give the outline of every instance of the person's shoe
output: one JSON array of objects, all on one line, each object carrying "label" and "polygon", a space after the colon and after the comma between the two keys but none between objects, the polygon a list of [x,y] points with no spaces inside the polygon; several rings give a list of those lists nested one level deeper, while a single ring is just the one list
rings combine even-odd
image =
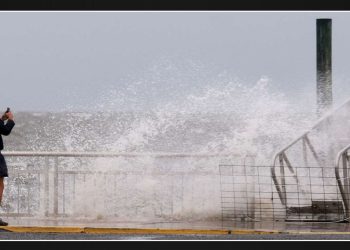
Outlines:
[{"label": "person's shoe", "polygon": [[1,219],[0,220],[0,226],[6,226],[9,224]]}]

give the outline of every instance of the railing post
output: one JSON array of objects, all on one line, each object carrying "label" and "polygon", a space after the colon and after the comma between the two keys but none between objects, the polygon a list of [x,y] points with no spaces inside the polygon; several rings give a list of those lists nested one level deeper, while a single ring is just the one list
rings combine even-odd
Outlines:
[{"label": "railing post", "polygon": [[306,167],[308,166],[308,162],[307,151],[306,141],[305,137],[306,137],[305,135],[302,139],[302,145],[303,157],[304,163]]},{"label": "railing post", "polygon": [[[348,166],[348,157],[347,155],[348,151],[345,151],[342,156],[343,160],[343,166],[344,184],[344,188],[346,200],[344,202],[348,203],[347,204],[346,208],[347,206],[348,208],[350,204],[349,203],[350,194],[348,193],[350,192],[349,188],[349,183]],[[349,212],[349,208],[347,212],[346,210],[346,217],[348,217],[350,216]]]},{"label": "railing post", "polygon": [[54,216],[57,216],[58,214],[58,158],[57,155],[54,159],[54,195],[53,199],[54,205]]},{"label": "railing post", "polygon": [[283,153],[279,156],[280,166],[281,180],[281,184],[283,200],[284,205],[287,207],[286,190],[285,176],[283,160],[283,154],[285,153]]},{"label": "railing post", "polygon": [[45,159],[44,182],[44,202],[45,216],[48,217],[49,215],[49,181],[49,158],[47,158]]}]

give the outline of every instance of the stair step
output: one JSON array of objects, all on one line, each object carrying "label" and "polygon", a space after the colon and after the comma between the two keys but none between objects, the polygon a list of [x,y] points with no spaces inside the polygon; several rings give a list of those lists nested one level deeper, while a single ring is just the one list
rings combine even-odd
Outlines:
[{"label": "stair step", "polygon": [[287,214],[291,215],[292,214],[305,214],[303,213],[312,214],[343,214],[344,212],[343,205],[341,201],[322,201],[313,200],[311,206],[291,207],[287,207]]}]

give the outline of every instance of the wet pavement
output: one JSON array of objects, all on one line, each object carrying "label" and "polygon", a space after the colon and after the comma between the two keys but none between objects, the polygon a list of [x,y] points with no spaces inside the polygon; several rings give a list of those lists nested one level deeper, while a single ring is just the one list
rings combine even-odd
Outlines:
[{"label": "wet pavement", "polygon": [[162,220],[146,221],[129,221],[105,219],[69,218],[41,219],[30,217],[23,218],[3,217],[4,220],[10,223],[5,227],[0,227],[0,240],[14,240],[19,241],[34,240],[83,241],[88,240],[97,241],[101,240],[116,241],[159,241],[163,240],[178,241],[190,240],[195,241],[252,241],[271,240],[275,241],[292,240],[296,241],[305,240],[319,241],[320,240],[332,240],[350,241],[350,223],[322,222],[309,222],[263,221],[258,222],[248,221],[223,221],[219,220],[205,221],[166,221]]},{"label": "wet pavement", "polygon": [[274,234],[242,234],[220,235],[194,234],[92,234],[70,233],[25,233],[3,232],[0,231],[0,240],[14,240],[18,241],[35,240],[48,240],[71,241],[87,241],[85,240],[94,241],[136,241],[160,241],[164,240],[171,241],[184,241],[188,240],[193,241],[262,241],[283,241],[288,240],[299,241],[310,240],[314,241],[329,240],[334,241],[332,240],[350,241],[350,234]]},{"label": "wet pavement", "polygon": [[8,228],[37,228],[53,228],[65,229],[67,233],[68,231],[76,232],[89,229],[91,233],[95,228],[96,230],[94,233],[104,232],[123,233],[120,229],[128,229],[140,233],[169,233],[190,234],[192,233],[203,234],[261,234],[296,233],[301,234],[305,233],[350,234],[350,223],[342,222],[301,222],[269,221],[253,222],[245,221],[219,221],[215,220],[211,221],[166,221],[162,220],[156,221],[130,221],[99,219],[80,219],[62,218],[50,219],[26,218],[2,218],[9,223]]}]

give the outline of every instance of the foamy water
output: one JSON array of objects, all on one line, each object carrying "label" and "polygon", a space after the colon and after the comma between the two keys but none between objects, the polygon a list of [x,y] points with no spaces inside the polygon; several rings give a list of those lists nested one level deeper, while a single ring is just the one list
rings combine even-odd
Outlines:
[{"label": "foamy water", "polygon": [[[57,113],[20,113],[16,115],[17,124],[11,136],[5,139],[6,150],[11,151],[23,150],[28,151],[68,151],[132,153],[140,153],[144,155],[135,158],[121,157],[113,159],[100,158],[88,159],[60,158],[58,168],[61,173],[58,177],[58,203],[56,208],[60,214],[85,218],[118,218],[127,220],[165,218],[170,219],[217,218],[221,215],[218,167],[220,163],[242,164],[245,155],[255,155],[255,164],[272,165],[274,153],[288,142],[307,130],[315,120],[308,107],[298,106],[289,103],[286,95],[272,90],[269,79],[264,76],[254,84],[246,84],[237,80],[221,80],[216,86],[212,84],[191,93],[161,103],[150,109],[143,110],[115,111],[116,106],[127,101],[123,90],[112,89],[107,91],[97,108],[104,112],[75,112],[68,110]],[[42,189],[37,195],[26,193],[29,188],[24,186],[22,193],[14,194],[7,189],[5,197],[12,206],[12,212],[25,209],[42,217],[46,210],[53,212],[54,208],[53,199],[55,187],[50,187],[47,194]],[[44,173],[46,169],[53,171],[53,160],[49,160],[49,165],[41,158],[32,159],[8,157],[11,165],[28,161],[40,172]],[[158,158],[151,156],[158,153],[218,154],[218,156],[200,158],[191,156]],[[137,90],[143,83],[142,90],[147,89],[147,80],[129,85],[127,91],[133,90],[137,99]],[[23,200],[30,199],[29,205],[15,205],[21,196]],[[53,182],[54,175],[49,171],[49,181]],[[96,173],[83,173],[78,171],[95,171]],[[76,170],[75,174],[62,172]],[[228,157],[220,156],[220,154],[232,154]],[[35,185],[41,184],[43,177]],[[11,168],[9,181],[14,181],[11,177]],[[13,186],[13,192],[18,187]]]}]

